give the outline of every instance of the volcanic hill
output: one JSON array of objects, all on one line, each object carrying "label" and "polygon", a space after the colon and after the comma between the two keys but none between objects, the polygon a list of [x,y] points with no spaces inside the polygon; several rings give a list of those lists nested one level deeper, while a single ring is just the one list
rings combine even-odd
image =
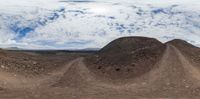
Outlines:
[{"label": "volcanic hill", "polygon": [[[155,39],[144,37],[122,37],[111,42],[99,51],[89,53],[83,52],[57,52],[50,53],[15,51],[0,50],[0,98],[5,99],[139,99],[153,98],[182,99],[200,99],[200,48],[194,46],[182,40],[177,39],[164,43],[162,43]],[[32,76],[28,76],[29,74],[33,74]]]},{"label": "volcanic hill", "polygon": [[86,58],[86,62],[89,69],[90,67],[91,71],[93,71],[100,77],[107,77],[113,80],[119,80],[132,79],[150,71],[155,65],[157,61],[159,61],[163,54],[165,50],[166,46],[157,40],[152,38],[140,37],[124,37],[115,40],[110,43],[99,51],[96,55]]}]

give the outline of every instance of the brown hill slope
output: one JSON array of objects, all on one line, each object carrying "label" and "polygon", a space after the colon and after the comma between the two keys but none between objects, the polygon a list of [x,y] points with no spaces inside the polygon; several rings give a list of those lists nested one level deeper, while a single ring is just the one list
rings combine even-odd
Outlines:
[{"label": "brown hill slope", "polygon": [[[126,38],[121,38],[114,41],[109,44],[100,51],[88,57],[78,57],[72,61],[68,58],[66,59],[69,63],[61,66],[55,70],[47,72],[47,75],[31,78],[26,78],[22,76],[13,76],[10,74],[0,71],[0,97],[4,99],[67,99],[136,99],[156,98],[171,99],[200,99],[200,73],[198,55],[200,49],[184,41],[180,40],[174,40],[163,44],[156,40],[151,38],[137,37],[124,37]],[[56,61],[46,60],[50,64]],[[65,57],[55,56],[62,58],[62,63],[66,57]],[[7,57],[13,56],[8,53],[6,53]],[[40,59],[41,56],[36,56]]]},{"label": "brown hill slope", "polygon": [[[120,51],[114,54],[112,50],[110,56],[107,50],[101,51],[96,54],[99,56],[93,56],[76,60],[73,65],[69,68],[55,85],[57,87],[69,87],[74,88],[79,90],[80,98],[93,98],[93,99],[101,97],[112,99],[119,99],[148,98],[157,98],[194,99],[198,99],[200,96],[200,70],[194,64],[189,61],[188,56],[183,54],[183,51],[189,52],[193,51],[190,49],[200,49],[193,46],[183,41],[178,40],[174,40],[165,44],[158,43],[161,47],[164,46],[160,54],[161,56],[158,55],[159,58],[151,63],[147,60],[152,58],[155,54],[151,54],[145,53],[144,57],[145,56],[150,56],[146,58],[140,57],[145,64],[143,68],[138,71],[142,73],[140,75],[128,72],[129,77],[126,76],[123,70],[127,68],[138,56],[131,59],[127,54],[117,55],[121,53],[129,53],[126,48],[126,52]],[[119,71],[114,72],[117,64],[122,65],[116,61],[110,60],[104,63],[103,59],[111,58],[112,55],[116,55],[114,58],[119,58],[117,57],[122,56],[128,61],[125,66],[122,66]],[[97,66],[100,64],[104,68],[108,67],[113,69],[106,71],[108,69],[100,69],[100,72]],[[150,63],[152,67],[145,73],[145,66],[149,66]],[[159,47],[157,47],[152,51],[147,48],[148,52],[155,53],[154,51],[157,51]],[[100,63],[96,62],[96,58],[103,57]],[[106,82],[109,81],[116,81],[121,84]],[[115,62],[117,63],[108,64],[111,62]],[[143,52],[143,50],[139,50],[139,52]],[[138,54],[130,54],[134,56]],[[108,75],[101,74],[102,72]],[[116,44],[112,42],[111,42],[110,44]],[[135,62],[141,62],[140,60]],[[109,74],[110,71],[113,74]],[[125,82],[127,83],[120,83]]]},{"label": "brown hill slope", "polygon": [[149,71],[153,68],[155,64],[162,56],[165,49],[165,45],[155,39],[151,38],[139,37],[124,37],[113,41],[106,46],[102,49],[95,55],[87,58],[86,61],[87,66],[93,71],[100,77],[104,77],[109,78],[113,80],[123,80],[132,78],[140,76]]},{"label": "brown hill slope", "polygon": [[193,45],[192,45],[189,43],[185,41],[178,39],[174,39],[176,40],[173,40],[169,42],[166,43],[169,44],[170,44],[174,46],[179,50],[181,51],[183,55],[187,58],[187,60],[191,62],[192,64],[200,69],[200,48],[196,47]]},{"label": "brown hill slope", "polygon": [[62,66],[68,62],[80,56],[79,54],[68,53],[58,54],[50,54],[46,53],[42,54],[38,53],[30,52],[16,51],[0,50],[0,70],[2,70],[4,71],[18,73],[26,75],[37,75],[49,73],[47,72],[50,71]]}]

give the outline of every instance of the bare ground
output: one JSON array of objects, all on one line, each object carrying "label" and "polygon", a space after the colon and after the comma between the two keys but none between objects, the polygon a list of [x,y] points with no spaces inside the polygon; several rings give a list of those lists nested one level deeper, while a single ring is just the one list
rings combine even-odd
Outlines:
[{"label": "bare ground", "polygon": [[128,78],[127,80],[122,79],[117,80],[118,84],[112,81],[114,79],[105,76],[105,80],[103,77],[99,77],[99,75],[85,63],[85,57],[78,57],[70,61],[56,69],[49,71],[45,74],[41,75],[28,77],[23,74],[16,72],[10,72],[2,70],[0,72],[0,99],[156,99],[200,99],[200,70],[198,64],[192,63],[179,47],[169,43],[170,44],[166,44],[166,48],[162,56],[154,65],[150,70],[137,77]]}]

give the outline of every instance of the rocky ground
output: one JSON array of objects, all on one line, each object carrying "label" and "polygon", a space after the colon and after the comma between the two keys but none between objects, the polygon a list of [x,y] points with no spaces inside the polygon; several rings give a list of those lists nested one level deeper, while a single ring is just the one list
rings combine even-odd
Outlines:
[{"label": "rocky ground", "polygon": [[185,41],[179,40],[174,40],[164,44],[152,38],[136,37],[127,37],[125,38],[121,38],[114,41],[109,44],[100,51],[92,53],[50,53],[22,52],[1,50],[0,53],[0,99],[149,99],[147,98],[156,99],[200,99],[200,60],[199,62],[200,49],[191,45]]}]

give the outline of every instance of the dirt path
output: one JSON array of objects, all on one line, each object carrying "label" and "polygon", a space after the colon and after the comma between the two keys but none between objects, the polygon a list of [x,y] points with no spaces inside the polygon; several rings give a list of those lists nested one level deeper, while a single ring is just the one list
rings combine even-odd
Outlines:
[{"label": "dirt path", "polygon": [[[195,97],[200,97],[200,75],[200,71],[193,66],[182,54],[177,48],[172,45],[168,44],[164,54],[162,58],[157,62],[155,67],[149,72],[139,77],[134,79],[130,79],[129,82],[118,85],[106,82],[100,79],[91,71],[87,67],[84,62],[84,58],[78,58],[74,60],[62,67],[51,72],[44,76],[31,78],[27,78],[22,75],[13,74],[0,71],[0,85],[3,89],[3,91],[0,91],[0,99],[137,99],[135,98],[146,99],[150,98],[155,99],[155,98],[166,99],[176,99],[180,97],[180,99],[184,99],[183,97],[197,99],[199,99]],[[159,98],[164,97],[166,98]]]},{"label": "dirt path", "polygon": [[33,77],[26,77],[22,75],[20,75],[16,73],[12,73],[1,71],[0,72],[0,85],[2,88],[11,89],[31,88],[32,89],[39,87],[49,86],[51,83],[55,83],[57,79],[63,75],[73,63],[77,61],[78,60],[74,60],[64,66],[58,70],[55,70],[49,73],[47,74],[49,75],[44,75]]},{"label": "dirt path", "polygon": [[172,46],[173,48],[179,56],[179,58],[181,61],[182,65],[189,74],[195,79],[199,81],[198,83],[200,84],[200,75],[199,77],[200,73],[200,70],[199,72],[197,68],[194,68],[196,67],[192,65],[183,55],[176,47]]}]

